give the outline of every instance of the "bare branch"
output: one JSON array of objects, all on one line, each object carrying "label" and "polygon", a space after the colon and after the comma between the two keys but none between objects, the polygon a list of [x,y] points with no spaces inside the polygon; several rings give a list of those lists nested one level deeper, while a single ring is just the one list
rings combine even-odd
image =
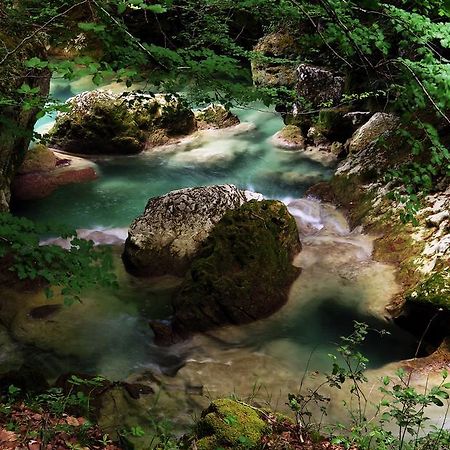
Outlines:
[{"label": "bare branch", "polygon": [[77,7],[87,3],[87,0],[83,0],[78,3],[73,5],[64,11],[54,16],[41,26],[39,27],[29,35],[24,38],[13,50],[7,52],[5,56],[0,60],[0,65],[4,63],[9,57],[17,51],[27,42],[48,26],[58,18],[65,15],[72,10]]},{"label": "bare branch", "polygon": [[91,0],[98,8],[118,26],[128,37],[132,39],[135,44],[143,51],[148,55],[160,66],[167,70],[169,69],[158,60],[154,56],[139,40],[128,31],[126,27],[122,24],[111,14],[101,5],[95,0]]}]

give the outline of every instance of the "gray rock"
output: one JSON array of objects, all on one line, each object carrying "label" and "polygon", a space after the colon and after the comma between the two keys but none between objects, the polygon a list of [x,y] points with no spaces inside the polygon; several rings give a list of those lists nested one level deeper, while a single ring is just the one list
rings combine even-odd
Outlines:
[{"label": "gray rock", "polygon": [[399,126],[399,118],[393,114],[377,112],[371,118],[354,133],[349,144],[349,153],[356,153],[366,149],[379,138],[387,135],[392,132]]},{"label": "gray rock", "polygon": [[329,70],[324,68],[307,64],[300,64],[297,68],[297,92],[298,96],[303,98],[306,102],[310,103],[315,107],[319,106],[326,103],[330,103],[334,104],[338,102],[342,95],[344,87],[344,78],[336,75]]},{"label": "gray rock", "polygon": [[450,216],[450,214],[448,210],[444,210],[432,215],[427,217],[426,220],[427,224],[431,226],[439,227],[440,224],[446,219]]},{"label": "gray rock", "polygon": [[350,120],[351,124],[356,128],[360,127],[368,121],[372,115],[372,113],[367,111],[354,111],[352,112],[347,113],[343,116],[345,120],[346,119]]},{"label": "gray rock", "polygon": [[143,214],[131,224],[123,255],[124,264],[130,272],[137,275],[155,276],[169,273],[183,275],[194,257],[214,226],[228,210],[236,208],[253,199],[262,200],[262,195],[238,189],[233,184],[189,188],[173,191],[163,196],[150,199]]}]

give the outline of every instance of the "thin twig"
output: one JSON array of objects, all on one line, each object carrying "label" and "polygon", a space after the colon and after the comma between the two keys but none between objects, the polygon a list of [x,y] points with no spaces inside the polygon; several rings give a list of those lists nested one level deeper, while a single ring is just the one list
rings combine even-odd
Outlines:
[{"label": "thin twig", "polygon": [[111,14],[101,5],[95,0],[91,0],[94,4],[122,30],[127,36],[131,38],[134,43],[143,51],[148,55],[160,66],[167,70],[169,69],[162,63],[157,59],[155,57],[137,38],[130,33],[126,27],[122,24]]},{"label": "thin twig", "polygon": [[398,59],[394,60],[392,60],[392,62],[401,64],[402,65],[408,69],[408,70],[414,78],[432,104],[433,106],[446,121],[450,124],[450,120],[448,116],[444,113],[437,103],[436,103],[427,89],[419,78],[410,66],[403,61]]},{"label": "thin twig", "polygon": [[325,45],[330,49],[332,53],[340,59],[348,66],[351,68],[353,68],[352,64],[341,55],[329,44],[320,30],[319,27],[308,12],[299,2],[295,0],[290,0],[298,7],[299,7],[303,14],[305,14],[320,36]]},{"label": "thin twig", "polygon": [[41,26],[39,27],[33,32],[28,36],[23,39],[14,49],[6,53],[6,54],[0,61],[0,65],[4,63],[10,56],[18,50],[28,41],[41,31],[43,30],[55,20],[60,17],[65,15],[73,9],[86,3],[88,0],[82,0],[82,1],[74,5],[62,12],[54,16]]}]

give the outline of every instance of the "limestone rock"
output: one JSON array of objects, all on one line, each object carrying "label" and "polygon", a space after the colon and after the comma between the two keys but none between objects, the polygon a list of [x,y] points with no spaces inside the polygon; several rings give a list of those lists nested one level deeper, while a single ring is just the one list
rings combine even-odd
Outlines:
[{"label": "limestone rock", "polygon": [[372,113],[368,111],[353,111],[345,114],[343,118],[348,119],[355,128],[355,130],[364,124],[369,120],[372,115]]},{"label": "limestone rock", "polygon": [[272,144],[276,147],[281,148],[287,150],[304,150],[306,146],[304,137],[300,128],[300,127],[293,125],[288,125],[274,135],[272,139]]},{"label": "limestone rock", "polygon": [[374,143],[377,139],[394,131],[398,127],[399,123],[398,117],[392,114],[379,112],[374,114],[370,119],[355,132],[351,139],[349,146],[349,153],[356,153],[366,149]]},{"label": "limestone rock", "polygon": [[171,95],[157,94],[153,96],[140,94],[119,95],[109,91],[96,90],[82,93],[68,100],[71,110],[58,116],[55,124],[49,133],[52,145],[67,152],[82,154],[130,154],[137,153],[147,148],[168,143],[175,137],[193,132],[197,128],[193,112],[184,106],[176,97]]},{"label": "limestone rock", "polygon": [[342,95],[344,87],[344,78],[340,76],[337,76],[329,70],[324,68],[307,64],[301,64],[296,68],[297,78],[297,94],[307,102],[316,107],[322,104],[331,102],[333,104],[337,103],[340,99]]},{"label": "limestone rock", "polygon": [[240,124],[239,118],[236,115],[232,113],[222,105],[218,104],[212,104],[204,108],[195,112],[195,117],[197,121],[197,125],[199,129],[220,129],[229,127]]},{"label": "limestone rock", "polygon": [[84,159],[55,152],[42,145],[38,145],[27,152],[25,159],[12,183],[12,192],[15,199],[22,200],[28,200],[46,197],[59,187],[68,184],[82,182],[91,181],[97,178],[96,165],[92,162]]},{"label": "limestone rock", "polygon": [[236,208],[252,199],[262,199],[262,195],[247,191],[240,190],[233,185],[219,185],[213,186],[190,188],[173,191],[163,196],[150,199],[143,214],[131,224],[123,256],[124,263],[129,271],[138,275],[159,275],[167,273],[184,274],[193,258],[197,253],[202,242],[206,239],[216,223],[223,217],[227,210]]},{"label": "limestone rock", "polygon": [[299,273],[299,269],[292,266],[292,259],[301,249],[296,222],[283,203],[272,200],[245,202],[241,207],[228,211],[214,227],[199,254],[194,260],[188,273],[173,302],[174,315],[172,326],[175,334],[184,337],[193,332],[202,332],[222,325],[246,323],[269,316],[286,302],[290,285]]},{"label": "limestone rock", "polygon": [[428,225],[436,227],[439,227],[442,222],[446,219],[450,217],[450,213],[448,210],[444,210],[432,215],[431,215],[426,218],[426,221]]},{"label": "limestone rock", "polygon": [[[254,85],[277,87],[281,86],[294,87],[296,80],[295,68],[293,65],[285,64],[269,63],[255,57],[252,61],[252,74]],[[253,50],[267,57],[278,57],[287,59],[295,57],[299,52],[299,47],[294,37],[288,31],[278,31],[269,34],[260,39]]]}]

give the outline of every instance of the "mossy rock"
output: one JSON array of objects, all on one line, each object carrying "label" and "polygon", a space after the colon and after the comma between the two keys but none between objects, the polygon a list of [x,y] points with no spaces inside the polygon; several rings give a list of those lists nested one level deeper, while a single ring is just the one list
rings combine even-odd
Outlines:
[{"label": "mossy rock", "polygon": [[183,336],[196,331],[205,331],[222,325],[247,323],[268,316],[278,309],[286,302],[290,285],[299,273],[299,269],[291,266],[291,260],[301,249],[296,223],[284,204],[278,201],[251,201],[234,210],[229,210],[215,226],[196,259],[194,260],[177,296],[173,300],[174,313],[173,328],[176,334]]},{"label": "mossy rock", "polygon": [[344,142],[352,136],[353,128],[350,118],[346,117],[348,110],[347,108],[331,108],[329,109],[322,109],[319,113],[318,118],[314,126],[317,130],[329,139]]},{"label": "mossy rock", "polygon": [[[252,72],[252,78],[255,85],[274,87],[285,86],[293,88],[296,82],[295,65],[295,60],[301,51],[297,38],[289,31],[285,30],[279,30],[262,37],[253,49],[255,53],[251,64]],[[275,61],[270,62],[263,58],[282,58],[287,59],[292,58],[294,62],[279,64]]]},{"label": "mossy rock", "polygon": [[57,159],[54,153],[43,144],[39,144],[27,151],[24,160],[18,171],[20,173],[28,173],[33,172],[48,171],[54,169],[57,163]]},{"label": "mossy rock", "polygon": [[118,96],[109,91],[98,90],[79,94],[69,101],[71,110],[58,116],[55,125],[49,133],[50,140],[53,146],[70,153],[87,154],[134,154],[144,150],[148,142],[152,146],[166,143],[171,136],[187,134],[195,130],[196,126],[193,112],[185,107],[174,97],[159,94],[151,97],[143,95]]},{"label": "mossy rock", "polygon": [[213,128],[220,129],[229,127],[240,124],[239,118],[226,108],[222,105],[218,104],[211,104],[205,108],[195,112],[195,116],[197,121],[200,128]]},{"label": "mossy rock", "polygon": [[415,303],[429,304],[436,307],[440,307],[450,311],[450,268],[446,267],[440,271],[432,274],[416,287],[409,292],[406,297],[407,300]]},{"label": "mossy rock", "polygon": [[202,414],[201,418],[197,425],[196,434],[197,439],[195,443],[198,450],[215,450],[219,448],[232,449],[253,449],[260,448],[260,441],[267,427],[266,423],[261,418],[259,414],[254,408],[240,403],[231,399],[218,399],[212,403]]}]

